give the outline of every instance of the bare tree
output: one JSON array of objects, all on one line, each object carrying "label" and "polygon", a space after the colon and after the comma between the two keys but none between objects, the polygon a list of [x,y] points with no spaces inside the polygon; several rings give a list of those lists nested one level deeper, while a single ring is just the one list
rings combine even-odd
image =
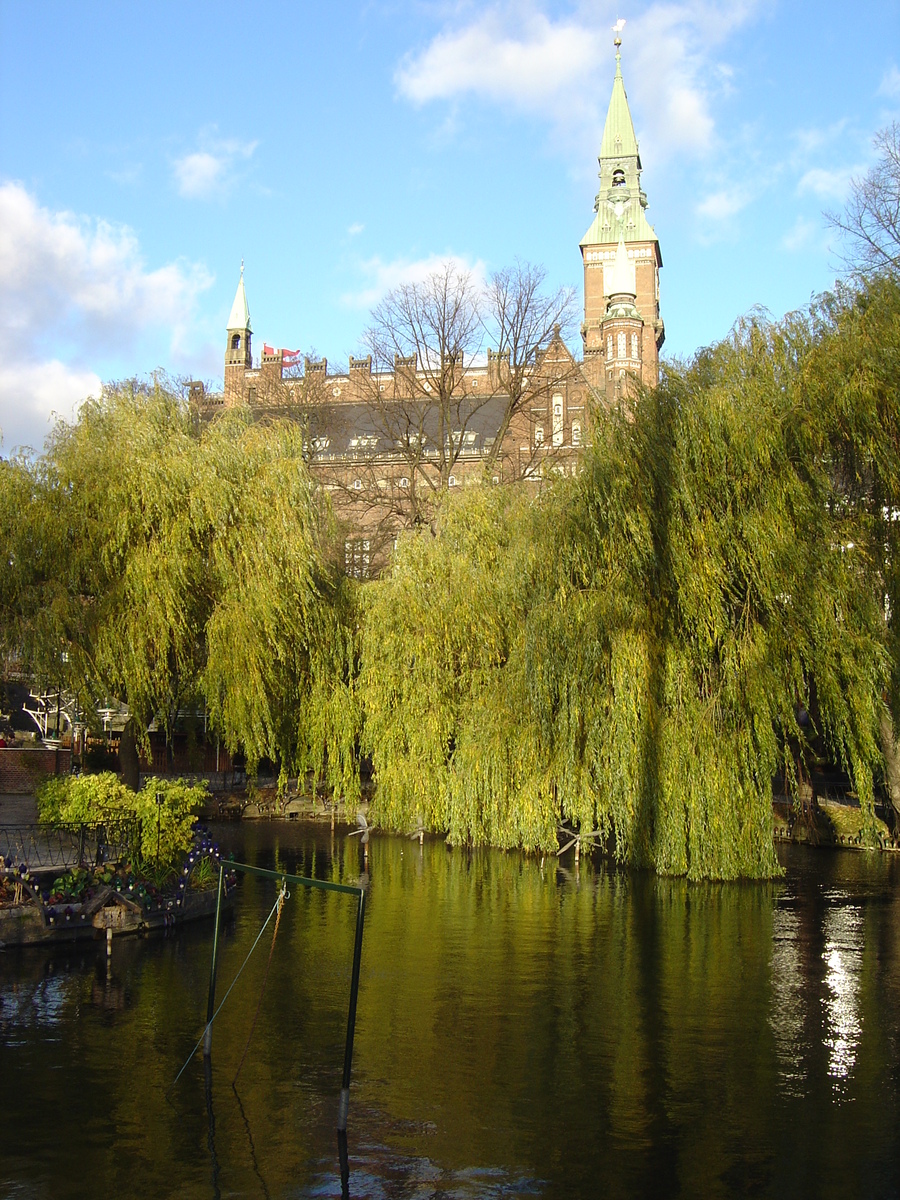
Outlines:
[{"label": "bare tree", "polygon": [[521,412],[526,399],[533,404],[559,380],[557,373],[538,371],[544,350],[554,338],[559,339],[570,333],[573,320],[574,288],[561,288],[551,293],[542,291],[547,273],[544,267],[517,261],[515,266],[498,271],[491,276],[485,292],[484,311],[486,336],[498,349],[497,388],[507,399],[490,458],[492,464],[499,460],[512,421]]},{"label": "bare tree", "polygon": [[879,153],[879,159],[864,177],[852,180],[849,199],[842,213],[826,212],[828,223],[840,233],[846,247],[844,261],[857,274],[892,273],[900,272],[900,123],[895,121],[875,135],[874,144]]},{"label": "bare tree", "polygon": [[[480,472],[499,471],[512,423],[527,402],[534,404],[559,376],[575,366],[568,351],[554,357],[553,373],[540,371],[547,346],[572,324],[572,290],[543,291],[546,271],[523,262],[493,275],[484,285],[450,261],[422,281],[394,288],[376,307],[365,339],[374,365],[364,393],[368,419],[379,446],[370,465],[379,477],[376,500],[396,524],[415,524],[430,519],[435,494],[452,483],[459,467],[469,470],[476,453]],[[386,456],[395,459],[392,477],[385,477]],[[503,477],[522,473],[507,464]],[[354,483],[360,490],[364,483],[357,474]]]}]

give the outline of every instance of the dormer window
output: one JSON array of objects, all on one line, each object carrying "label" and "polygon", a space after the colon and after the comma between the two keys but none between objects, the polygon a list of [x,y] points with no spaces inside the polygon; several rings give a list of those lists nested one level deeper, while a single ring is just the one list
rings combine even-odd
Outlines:
[{"label": "dormer window", "polygon": [[616,168],[613,173],[612,184],[613,187],[624,187],[626,182],[624,170],[621,168]]}]

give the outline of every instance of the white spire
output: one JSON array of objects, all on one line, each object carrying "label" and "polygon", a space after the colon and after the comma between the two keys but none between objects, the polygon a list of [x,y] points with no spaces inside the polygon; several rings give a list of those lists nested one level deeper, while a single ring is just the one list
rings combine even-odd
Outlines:
[{"label": "white spire", "polygon": [[240,278],[227,325],[227,332],[251,330],[250,314],[243,280],[244,264],[242,258]]}]

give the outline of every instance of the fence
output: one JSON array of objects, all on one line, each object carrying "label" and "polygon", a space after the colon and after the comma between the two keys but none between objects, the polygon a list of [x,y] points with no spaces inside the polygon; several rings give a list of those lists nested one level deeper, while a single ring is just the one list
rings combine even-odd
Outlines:
[{"label": "fence", "polygon": [[117,862],[132,855],[140,836],[140,821],[135,817],[91,825],[86,824],[46,825],[0,825],[0,859],[10,860],[10,865],[25,863],[31,871],[52,869],[65,870],[75,867],[94,867],[110,862]]}]

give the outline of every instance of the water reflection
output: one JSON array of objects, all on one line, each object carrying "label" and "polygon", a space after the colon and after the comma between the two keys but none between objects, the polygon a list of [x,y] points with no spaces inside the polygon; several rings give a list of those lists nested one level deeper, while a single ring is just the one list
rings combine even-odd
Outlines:
[{"label": "water reflection", "polygon": [[[440,842],[372,837],[367,864],[359,844],[320,827],[255,825],[220,831],[242,860],[350,883],[368,875],[367,916],[348,1137],[342,1146],[335,1134],[355,919],[344,897],[297,888],[287,905],[264,992],[265,953],[252,960],[217,1022],[211,1063],[198,1056],[164,1099],[203,1026],[211,944],[209,928],[184,929],[175,938],[117,942],[108,965],[102,946],[0,954],[0,1035],[4,1086],[28,1103],[9,1106],[0,1125],[0,1194],[82,1196],[86,1178],[98,1195],[328,1197],[697,1196],[888,1196],[900,1193],[900,1016],[900,923],[893,862],[875,857],[786,852],[787,875],[779,885],[691,886],[584,862],[544,863],[514,854],[449,852]],[[243,878],[234,919],[222,932],[220,971],[223,994],[274,902],[273,884]],[[261,996],[258,1022],[236,1092],[231,1086]]]},{"label": "water reflection", "polygon": [[804,1093],[806,1076],[803,1054],[808,992],[804,984],[800,945],[801,920],[797,912],[778,906],[773,916],[772,986],[772,1005],[769,1019],[777,1050],[779,1073],[783,1089],[789,1095],[800,1096]]},{"label": "water reflection", "polygon": [[829,1050],[828,1073],[835,1082],[836,1090],[840,1090],[840,1081],[846,1080],[854,1068],[861,1029],[858,999],[862,958],[863,934],[862,922],[859,908],[849,905],[845,907],[830,907],[826,913],[824,926],[825,946],[823,957],[826,966],[825,1029],[825,1044]]}]

